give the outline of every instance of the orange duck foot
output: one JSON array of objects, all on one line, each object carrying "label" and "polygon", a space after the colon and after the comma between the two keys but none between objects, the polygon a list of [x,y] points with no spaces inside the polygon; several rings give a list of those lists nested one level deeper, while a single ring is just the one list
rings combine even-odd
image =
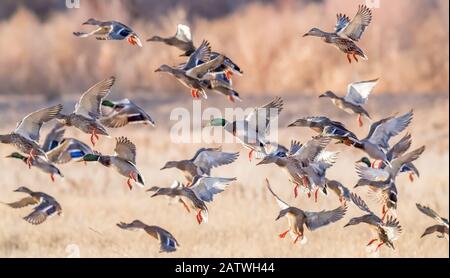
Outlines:
[{"label": "orange duck foot", "polygon": [[358,118],[357,119],[359,128],[360,127],[364,126],[363,125],[363,122],[361,114],[358,114]]},{"label": "orange duck foot", "polygon": [[351,59],[350,54],[347,54],[347,58],[350,65],[351,63]]},{"label": "orange duck foot", "polygon": [[411,172],[409,172],[408,175],[410,182],[414,182],[414,174]]},{"label": "orange duck foot", "polygon": [[286,232],[281,233],[278,235],[280,239],[281,238],[285,238],[285,237],[289,231],[289,230],[284,231]]}]

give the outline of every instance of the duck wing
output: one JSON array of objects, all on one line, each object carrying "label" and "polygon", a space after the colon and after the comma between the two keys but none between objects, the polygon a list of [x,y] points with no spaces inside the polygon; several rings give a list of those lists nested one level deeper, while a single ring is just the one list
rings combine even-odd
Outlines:
[{"label": "duck wing", "polygon": [[282,210],[286,209],[290,207],[290,205],[285,202],[272,190],[268,179],[266,177],[266,186],[272,195],[273,195],[279,206]]},{"label": "duck wing", "polygon": [[357,13],[351,21],[348,21],[349,18],[344,15],[340,17],[338,15],[338,23],[336,29],[336,33],[341,36],[345,36],[349,38],[354,41],[358,41],[361,37],[363,33],[368,26],[371,22],[372,18],[372,13],[370,9],[365,5],[359,5]]},{"label": "duck wing", "polygon": [[372,80],[355,82],[348,85],[347,91],[347,95],[344,98],[344,100],[351,103],[355,105],[359,105],[360,106],[366,104],[369,96],[378,81],[378,78]]},{"label": "duck wing", "polygon": [[213,201],[213,197],[217,194],[222,192],[229,186],[231,182],[236,180],[236,178],[227,178],[213,177],[197,176],[192,180],[193,186],[189,187],[195,194],[198,198],[206,202],[210,202]]},{"label": "duck wing", "polygon": [[131,163],[136,164],[136,147],[128,138],[121,136],[123,137],[116,138],[116,146],[114,150],[116,154],[116,156],[128,161],[133,162]]},{"label": "duck wing", "polygon": [[347,208],[347,206],[341,206],[333,210],[327,211],[323,210],[319,212],[309,212],[305,211],[304,213],[306,216],[306,225],[309,230],[313,231],[319,228],[338,221],[343,218],[346,212]]},{"label": "duck wing", "polygon": [[220,148],[214,149],[204,149],[196,154],[193,159],[193,163],[201,169],[203,173],[209,176],[212,168],[217,167],[223,165],[229,164],[235,161],[239,155],[239,153],[232,153],[222,152]]},{"label": "duck wing", "polygon": [[42,109],[31,113],[24,118],[18,123],[14,133],[18,134],[32,141],[37,142],[39,141],[40,134],[40,130],[43,124],[55,118],[64,107],[60,104],[54,106]]},{"label": "duck wing", "polygon": [[42,148],[45,152],[47,152],[57,147],[63,138],[65,132],[64,125],[60,124],[56,124],[48,134],[46,135]]},{"label": "duck wing", "polygon": [[210,61],[211,57],[211,49],[209,41],[203,40],[201,45],[190,55],[186,63],[182,65],[182,69],[186,71],[191,69],[199,65],[201,61],[202,62],[205,62],[203,63]]},{"label": "duck wing", "polygon": [[413,110],[404,114],[398,117],[391,117],[387,118],[375,123],[371,126],[371,130],[367,139],[371,143],[380,146],[385,149],[388,149],[389,147],[388,141],[394,136],[402,132],[411,122],[413,118]]},{"label": "duck wing", "polygon": [[449,225],[449,224],[448,220],[443,218],[439,216],[439,214],[429,207],[428,206],[424,206],[420,204],[416,203],[416,206],[420,212],[421,211],[424,214],[434,219],[440,224],[444,225],[448,227]]},{"label": "duck wing", "polygon": [[111,77],[97,83],[91,87],[85,92],[83,94],[77,104],[76,104],[74,113],[91,119],[97,119],[101,117],[101,104],[103,100],[109,93],[111,88],[115,82],[115,77]]}]

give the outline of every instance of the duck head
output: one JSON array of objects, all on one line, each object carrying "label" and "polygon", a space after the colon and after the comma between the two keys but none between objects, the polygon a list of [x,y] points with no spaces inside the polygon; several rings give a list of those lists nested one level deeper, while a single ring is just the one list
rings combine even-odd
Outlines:
[{"label": "duck head", "polygon": [[276,221],[285,216],[287,216],[285,215],[289,212],[289,208],[285,209],[284,209],[280,211],[276,219],[274,220]]},{"label": "duck head", "polygon": [[224,127],[226,125],[227,121],[225,119],[221,118],[216,118],[212,119],[209,123],[208,122],[206,126],[217,126],[215,127],[219,126]]},{"label": "duck head", "polygon": [[308,31],[308,32],[303,35],[303,37],[310,36],[322,37],[326,34],[323,31],[317,28],[313,28]]},{"label": "duck head", "polygon": [[155,72],[172,72],[173,69],[171,69],[173,68],[165,64],[164,64],[162,65],[157,69],[156,68]]},{"label": "duck head", "polygon": [[22,186],[13,191],[15,192],[30,193],[31,191],[31,190],[24,186]]},{"label": "duck head", "polygon": [[81,24],[84,25],[98,25],[99,21],[93,18],[89,18],[88,20]]},{"label": "duck head", "polygon": [[136,35],[138,34],[132,33],[127,37],[127,41],[132,45],[139,45],[137,46],[142,47],[142,44],[140,38]]},{"label": "duck head", "polygon": [[14,158],[18,159],[23,160],[27,159],[27,157],[17,152],[14,152],[9,155],[5,157],[10,158]]},{"label": "duck head", "polygon": [[282,157],[286,157],[286,154],[283,152],[278,152],[271,154],[267,155],[259,162],[255,165],[262,165],[267,164],[276,163],[279,158]]},{"label": "duck head", "polygon": [[368,157],[362,157],[361,159],[355,162],[356,163],[364,163],[367,167],[371,167],[371,163]]},{"label": "duck head", "polygon": [[158,36],[154,36],[148,39],[147,40],[147,41],[151,41],[156,42],[164,41],[164,39],[162,37]]},{"label": "duck head", "polygon": [[347,224],[343,226],[346,227],[359,224],[361,222],[359,217],[355,217],[357,218],[351,218]]},{"label": "duck head", "polygon": [[323,98],[327,97],[333,99],[338,97],[331,91],[326,91],[326,92],[320,95],[319,94],[319,98]]},{"label": "duck head", "polygon": [[99,161],[100,157],[100,155],[98,154],[87,154],[83,156],[78,162],[84,162]]},{"label": "duck head", "polygon": [[172,168],[177,168],[178,164],[178,161],[169,161],[159,170],[162,170]]}]

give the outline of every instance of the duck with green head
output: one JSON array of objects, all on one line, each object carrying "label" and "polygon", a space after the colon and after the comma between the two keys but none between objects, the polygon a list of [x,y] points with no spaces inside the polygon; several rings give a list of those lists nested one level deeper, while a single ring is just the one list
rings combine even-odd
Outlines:
[{"label": "duck with green head", "polygon": [[[63,175],[57,167],[50,162],[44,158],[39,156],[36,156],[35,158],[31,160],[31,166],[33,166],[50,175],[52,182],[55,182],[55,178],[54,175],[59,175],[60,177],[64,177]],[[21,154],[17,152],[14,152],[7,156],[7,158],[12,158],[22,160],[26,164],[29,159],[29,157]]]},{"label": "duck with green head", "polygon": [[144,181],[142,176],[137,168],[136,163],[136,148],[134,144],[125,137],[116,138],[115,155],[103,155],[99,153],[89,154],[84,155],[80,161],[91,162],[98,162],[104,166],[115,169],[119,174],[123,176],[128,178],[127,183],[128,187],[131,191],[132,187],[131,181],[134,180],[140,187],[144,187]]},{"label": "duck with green head", "polygon": [[248,157],[251,162],[251,160],[255,151],[258,158],[264,157],[267,153],[265,148],[270,144],[266,138],[268,132],[270,127],[270,122],[277,119],[283,108],[283,101],[280,97],[276,97],[275,99],[263,106],[255,108],[251,112],[246,115],[245,119],[241,119],[230,122],[222,118],[213,118],[206,126],[221,127],[226,131],[233,135],[244,147],[250,150]]}]

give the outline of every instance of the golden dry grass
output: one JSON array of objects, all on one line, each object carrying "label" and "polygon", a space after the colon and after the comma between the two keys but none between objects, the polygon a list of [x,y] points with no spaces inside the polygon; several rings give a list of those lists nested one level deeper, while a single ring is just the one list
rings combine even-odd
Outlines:
[{"label": "golden dry grass", "polygon": [[[100,165],[75,163],[60,166],[66,177],[53,184],[47,176],[35,170],[28,170],[22,162],[0,158],[0,173],[1,177],[0,202],[14,201],[23,195],[11,192],[20,185],[49,193],[59,200],[64,210],[64,216],[53,218],[39,226],[32,226],[20,218],[29,213],[29,208],[14,210],[6,206],[0,206],[0,257],[64,257],[70,254],[65,249],[71,244],[79,245],[82,257],[373,257],[364,248],[371,235],[366,225],[343,228],[348,218],[362,214],[351,205],[344,219],[337,223],[307,234],[307,245],[293,245],[290,239],[281,240],[276,235],[286,229],[286,220],[274,221],[279,209],[276,203],[264,187],[264,177],[269,178],[275,191],[292,205],[309,210],[333,209],[340,204],[335,196],[320,196],[317,204],[303,196],[297,199],[292,197],[292,188],[283,172],[274,166],[257,166],[246,159],[246,152],[237,144],[222,145],[225,151],[242,151],[237,163],[213,170],[213,175],[238,178],[238,182],[233,184],[210,205],[209,224],[198,226],[193,214],[188,215],[180,204],[169,205],[165,198],[150,199],[148,193],[137,187],[130,192],[126,187],[124,179]],[[422,176],[411,184],[404,175],[398,178],[399,198],[398,217],[405,232],[397,242],[395,251],[383,247],[380,257],[449,257],[448,241],[431,236],[419,240],[422,231],[434,222],[415,209],[416,202],[429,205],[444,216],[448,217],[449,200],[448,97],[378,96],[374,95],[367,107],[375,119],[390,114],[415,108],[415,118],[408,130],[413,134],[413,148],[424,144],[428,147],[416,164]],[[182,179],[181,174],[174,170],[159,170],[166,161],[191,157],[201,145],[185,144],[173,144],[167,139],[171,124],[166,122],[173,107],[191,107],[187,97],[176,100],[153,99],[145,105],[159,126],[155,129],[131,127],[112,131],[113,136],[127,135],[138,147],[137,163],[146,180],[147,186],[167,186],[175,179]],[[284,127],[291,121],[301,116],[324,113],[335,119],[342,121],[362,136],[367,129],[357,129],[354,118],[335,110],[330,103],[300,95],[284,96],[286,104],[280,120],[280,126]],[[131,221],[137,218],[148,224],[160,225],[173,233],[182,246],[176,253],[159,255],[157,242],[144,234],[121,230],[114,225],[120,221]],[[333,145],[329,149],[341,151],[337,164],[330,169],[328,176],[352,188],[357,179],[353,162],[362,156],[359,151]],[[0,106],[3,107],[0,133],[8,132],[13,126],[11,122],[22,114],[13,112],[22,103],[9,99],[0,99]],[[281,128],[280,142],[287,145],[291,139],[307,140],[313,133],[307,129]],[[101,138],[99,150],[106,153],[112,151],[114,139]],[[243,103],[243,107],[266,103],[270,97],[257,97]],[[225,107],[220,98],[211,98],[202,104],[206,107]],[[42,100],[29,100],[22,110],[28,111],[44,105]],[[366,199],[373,210],[379,213],[380,207],[368,198],[365,190],[359,189],[358,193]],[[68,134],[87,141],[89,136],[70,129]],[[8,154],[14,149],[1,144],[0,157]]]}]

